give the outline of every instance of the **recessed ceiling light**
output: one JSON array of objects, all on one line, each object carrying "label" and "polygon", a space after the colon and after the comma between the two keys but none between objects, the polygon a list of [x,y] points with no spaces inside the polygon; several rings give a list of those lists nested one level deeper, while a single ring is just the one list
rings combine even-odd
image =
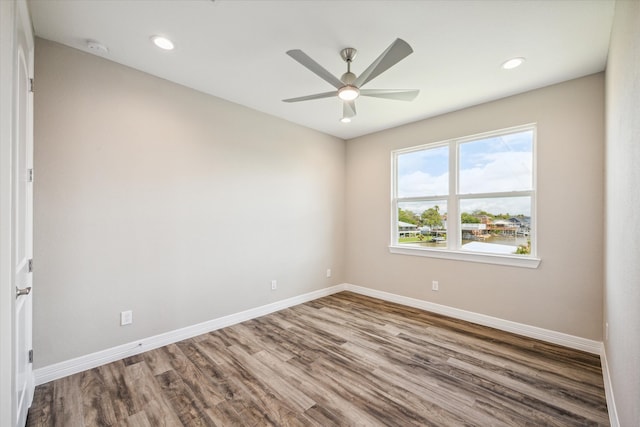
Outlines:
[{"label": "recessed ceiling light", "polygon": [[513,69],[519,66],[523,63],[525,62],[525,58],[521,57],[516,57],[518,58],[513,58],[508,60],[502,64],[502,68],[505,69],[510,70],[508,69]]},{"label": "recessed ceiling light", "polygon": [[156,35],[151,37],[152,42],[158,47],[165,50],[170,50],[174,49],[174,45],[173,42],[165,37]]},{"label": "recessed ceiling light", "polygon": [[344,117],[340,119],[340,122],[345,123],[349,123],[351,122],[351,118],[347,117]]}]

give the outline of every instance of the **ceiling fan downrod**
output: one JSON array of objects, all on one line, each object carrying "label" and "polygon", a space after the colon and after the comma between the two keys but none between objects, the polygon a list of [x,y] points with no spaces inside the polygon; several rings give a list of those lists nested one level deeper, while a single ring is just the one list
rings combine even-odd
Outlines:
[{"label": "ceiling fan downrod", "polygon": [[356,75],[351,72],[350,67],[351,63],[357,54],[357,50],[354,48],[346,48],[341,50],[340,54],[342,59],[347,63],[347,72],[341,76],[341,81],[347,85],[353,85],[356,79]]}]

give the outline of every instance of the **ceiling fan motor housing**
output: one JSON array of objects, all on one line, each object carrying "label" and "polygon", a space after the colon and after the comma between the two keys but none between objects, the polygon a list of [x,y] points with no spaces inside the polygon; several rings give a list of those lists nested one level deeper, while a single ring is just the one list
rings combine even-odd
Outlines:
[{"label": "ceiling fan motor housing", "polygon": [[354,85],[354,83],[356,79],[356,75],[349,71],[342,75],[340,80],[346,85]]}]

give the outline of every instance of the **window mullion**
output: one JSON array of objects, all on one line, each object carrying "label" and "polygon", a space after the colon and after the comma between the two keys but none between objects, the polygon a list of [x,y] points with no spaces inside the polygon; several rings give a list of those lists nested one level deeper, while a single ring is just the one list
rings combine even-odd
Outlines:
[{"label": "window mullion", "polygon": [[391,203],[391,239],[392,244],[396,244],[398,241],[399,232],[398,231],[398,166],[397,152],[392,157],[391,162],[392,160],[391,169],[393,172],[392,180]]},{"label": "window mullion", "polygon": [[456,140],[449,142],[449,195],[447,203],[447,246],[449,250],[458,250],[460,245],[459,236],[459,210],[457,197],[458,177],[458,153]]},{"label": "window mullion", "polygon": [[392,214],[391,212],[392,217],[391,240],[391,242],[398,242],[399,233],[398,230],[398,204],[397,199],[394,199],[392,205]]},{"label": "window mullion", "polygon": [[533,196],[533,190],[523,190],[521,191],[499,192],[485,193],[481,193],[459,194],[457,197],[459,200],[470,199],[493,198],[500,197],[506,198],[510,197],[514,197]]},{"label": "window mullion", "polygon": [[397,202],[401,203],[404,202],[413,202],[430,201],[434,201],[447,200],[448,196],[449,195],[440,195],[440,196],[418,197],[408,197],[396,198]]}]

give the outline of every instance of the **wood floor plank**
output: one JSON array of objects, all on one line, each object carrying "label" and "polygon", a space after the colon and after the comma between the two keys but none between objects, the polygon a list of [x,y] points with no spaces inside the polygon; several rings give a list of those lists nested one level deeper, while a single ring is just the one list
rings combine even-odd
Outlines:
[{"label": "wood floor plank", "polygon": [[146,404],[143,411],[146,415],[147,418],[153,427],[165,427],[180,426],[181,423],[176,413],[168,400],[169,396],[162,395],[158,400],[149,400]]},{"label": "wood floor plank", "polygon": [[261,321],[261,319],[255,319],[236,326],[244,330],[246,335],[254,336],[261,350],[266,349],[268,350],[282,361],[287,361],[296,355],[281,346],[273,338],[273,334],[279,334],[281,330],[280,328],[275,329],[275,328]]},{"label": "wood floor plank", "polygon": [[54,386],[53,381],[39,386],[38,387],[38,392],[34,394],[34,400],[28,414],[27,425],[32,427],[49,426],[55,425],[52,419],[53,412]]},{"label": "wood floor plank", "polygon": [[82,373],[64,378],[60,380],[59,384],[54,385],[54,392],[53,390],[54,400],[53,415],[52,419],[54,427],[64,427],[78,423],[84,424],[83,398],[80,386],[80,380]]},{"label": "wood floor plank", "polygon": [[374,423],[375,419],[356,405],[352,404],[352,399],[345,399],[343,394],[335,390],[335,384],[331,384],[332,379],[320,373],[315,372],[306,365],[302,366],[296,363],[302,359],[292,359],[283,363],[266,350],[255,355],[263,363],[271,368],[275,374],[284,379],[295,389],[302,391],[317,403],[304,412],[310,414],[313,419],[317,417],[328,418],[346,419],[350,417],[358,420],[361,424]]},{"label": "wood floor plank", "polygon": [[260,360],[248,354],[241,347],[232,346],[228,349],[238,360],[241,364],[249,369],[254,373],[255,377],[263,383],[268,385],[272,392],[285,401],[289,402],[293,406],[300,412],[304,412],[316,403],[302,392],[291,387],[277,375],[266,365],[260,362]]},{"label": "wood floor plank", "polygon": [[609,426],[609,422],[599,356],[578,351],[416,309],[347,292],[342,292],[167,346],[38,386],[28,418],[28,427],[159,426],[384,426]]},{"label": "wood floor plank", "polygon": [[144,360],[150,369],[154,376],[165,372],[172,369],[170,361],[166,357],[165,353],[162,348],[148,351],[144,355]]},{"label": "wood floor plank", "polygon": [[166,426],[179,425],[180,423],[174,412],[166,409],[171,407],[168,399],[163,393],[159,383],[147,363],[144,361],[126,367],[125,383],[127,388],[134,391],[131,394],[133,401],[133,407],[140,411],[135,414],[145,413],[147,420],[154,426]]},{"label": "wood floor plank", "polygon": [[[180,341],[180,343],[169,345],[163,348],[166,352],[166,356],[171,362],[173,369],[181,378],[184,383],[191,391],[196,399],[205,407],[214,406],[225,400],[224,396],[212,381],[198,369],[193,360],[188,357],[183,353],[182,348],[189,352],[192,349],[186,344]],[[194,356],[198,353],[192,352],[191,354]]]},{"label": "wood floor plank", "polygon": [[150,422],[147,417],[146,412],[140,412],[131,416],[126,419],[126,427],[154,427]]},{"label": "wood floor plank", "polygon": [[128,418],[129,412],[121,412],[119,417],[116,417],[116,405],[112,405],[112,400],[109,391],[113,389],[109,387],[101,374],[104,370],[99,368],[84,371],[80,377],[80,386],[83,398],[83,403],[84,423],[87,425],[104,426],[108,426],[116,424],[118,420],[122,420]]},{"label": "wood floor plank", "polygon": [[164,394],[166,395],[171,406],[180,421],[181,425],[189,427],[205,427],[215,426],[215,423],[210,419],[206,413],[205,407],[195,397],[192,391],[185,384],[183,380],[175,371],[171,370],[157,376]]},{"label": "wood floor plank", "polygon": [[141,409],[135,405],[134,398],[134,391],[129,388],[125,379],[127,375],[126,366],[122,360],[111,363],[94,369],[98,373],[104,384],[104,393],[103,398],[105,402],[109,402],[113,413],[117,420],[122,420],[137,412]]}]

